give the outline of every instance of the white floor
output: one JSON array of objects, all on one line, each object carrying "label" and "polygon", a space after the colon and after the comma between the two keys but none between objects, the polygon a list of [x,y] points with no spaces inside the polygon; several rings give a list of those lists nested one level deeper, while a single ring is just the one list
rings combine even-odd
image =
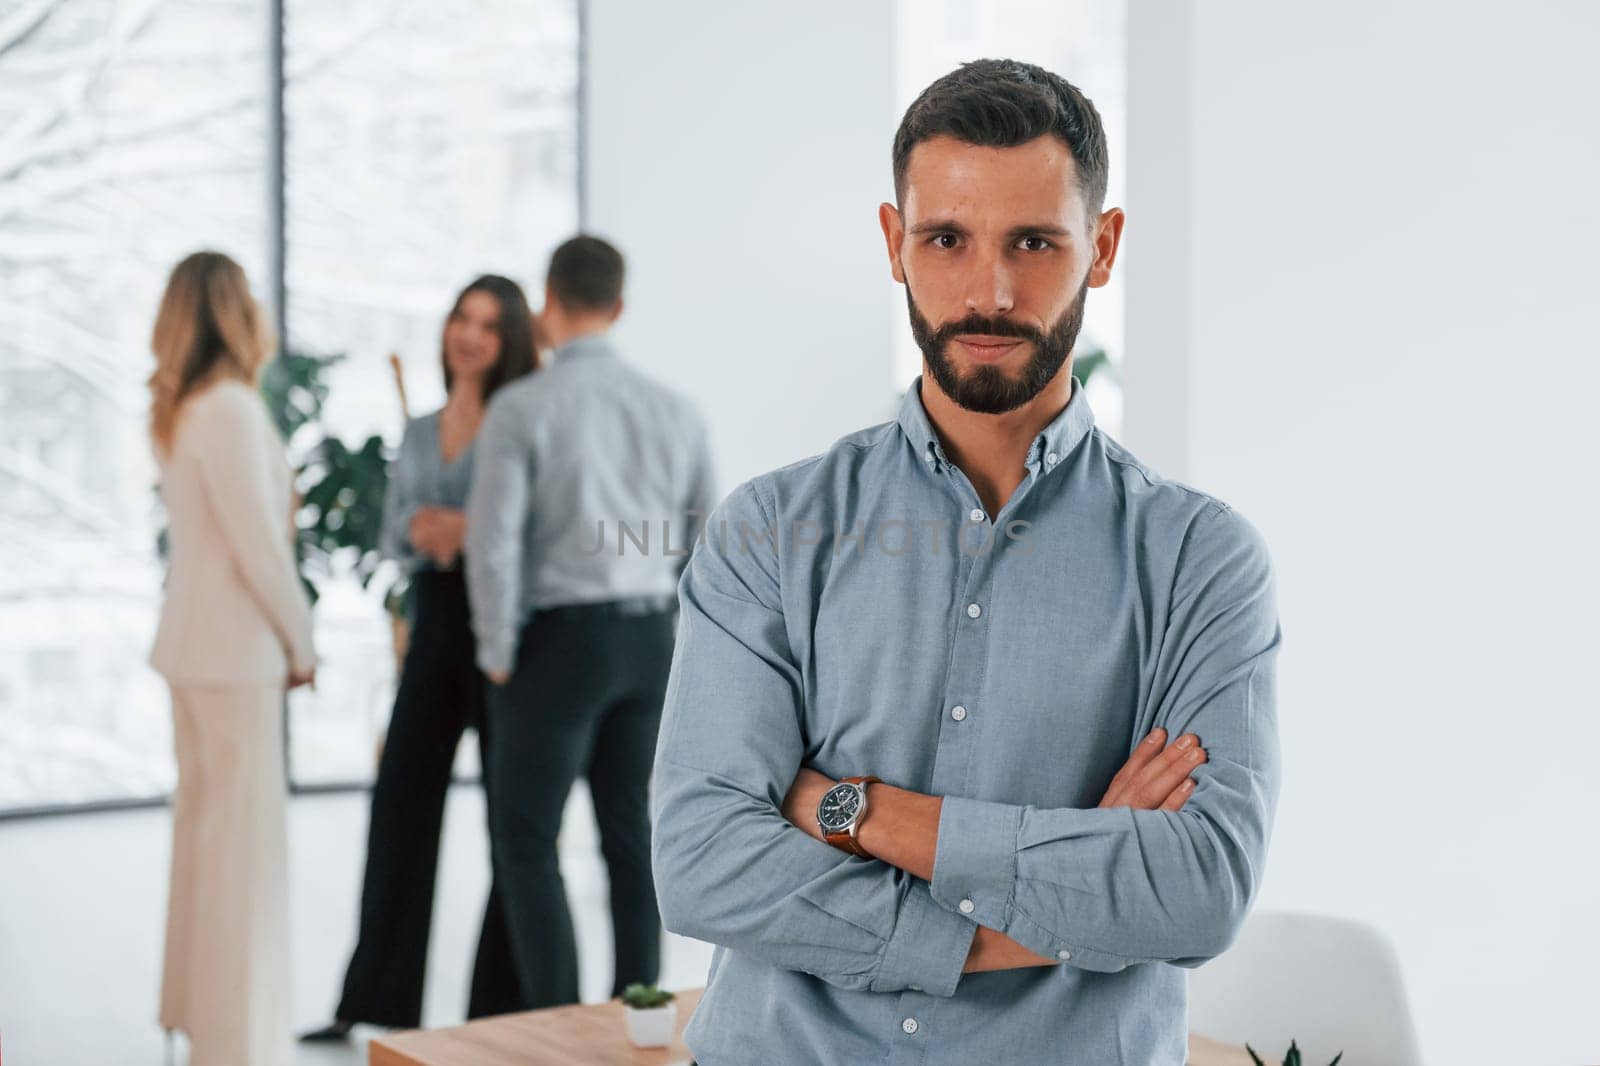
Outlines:
[{"label": "white floor", "polygon": [[[0,822],[0,1059],[8,1063],[59,1066],[158,1066],[166,1060],[162,1037],[155,1022],[171,816],[163,809]],[[366,793],[294,797],[289,808],[295,1028],[301,1031],[329,1020],[354,936],[367,813]],[[475,787],[457,786],[448,801],[424,1009],[426,1027],[458,1024],[464,1017],[467,983],[488,876],[481,796]],[[610,935],[605,883],[586,792],[580,784],[567,811],[562,841],[562,863],[581,947],[581,992],[586,1003],[602,1001],[610,989]],[[661,984],[682,989],[702,985],[712,949],[698,942],[668,937]],[[302,1066],[365,1063],[364,1041],[346,1049],[297,1049]]]}]

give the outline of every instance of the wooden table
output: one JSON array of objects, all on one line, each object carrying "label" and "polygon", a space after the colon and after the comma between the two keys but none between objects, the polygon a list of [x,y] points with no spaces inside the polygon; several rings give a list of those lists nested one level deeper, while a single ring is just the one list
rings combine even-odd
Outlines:
[{"label": "wooden table", "polygon": [[[440,1030],[402,1032],[375,1039],[369,1045],[369,1066],[686,1066],[692,1056],[682,1041],[683,1031],[704,990],[697,989],[677,993],[678,1025],[675,1043],[666,1049],[637,1049],[628,1042],[621,1001],[589,1006],[573,1006],[505,1015]],[[1192,1034],[1189,1043],[1190,1066],[1250,1066],[1245,1050]]]},{"label": "wooden table", "polygon": [[682,1041],[683,1031],[704,990],[697,989],[677,993],[678,1023],[676,1040],[669,1048],[638,1049],[628,1041],[623,1006],[618,999],[599,1005],[561,1007],[499,1016],[445,1029],[402,1032],[375,1039],[369,1044],[369,1066],[592,1066],[672,1066],[690,1063],[692,1056]]}]

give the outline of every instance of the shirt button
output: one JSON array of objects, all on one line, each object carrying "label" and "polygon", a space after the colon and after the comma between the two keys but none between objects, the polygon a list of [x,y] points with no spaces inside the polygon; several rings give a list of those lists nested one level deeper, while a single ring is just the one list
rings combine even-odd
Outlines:
[{"label": "shirt button", "polygon": [[902,1028],[905,1033],[909,1035],[915,1034],[920,1026],[915,1018],[909,1017],[902,1021]]},{"label": "shirt button", "polygon": [[1056,465],[1060,459],[1057,453],[1051,452],[1044,457],[1047,465],[1052,466]]},{"label": "shirt button", "polygon": [[969,517],[972,522],[976,523],[984,521],[986,517],[985,511],[980,508],[974,508],[969,513]]},{"label": "shirt button", "polygon": [[1071,952],[1067,949],[1063,948],[1057,952],[1057,958],[1062,961],[1070,960],[1071,956]]},{"label": "shirt button", "polygon": [[976,619],[980,617],[982,613],[982,609],[978,603],[971,603],[966,607],[966,612],[969,618]]},{"label": "shirt button", "polygon": [[959,910],[964,914],[970,914],[975,910],[975,905],[971,899],[962,899],[958,905]]},{"label": "shirt button", "polygon": [[951,716],[956,722],[964,721],[967,715],[967,709],[963,706],[957,705],[951,709]]}]

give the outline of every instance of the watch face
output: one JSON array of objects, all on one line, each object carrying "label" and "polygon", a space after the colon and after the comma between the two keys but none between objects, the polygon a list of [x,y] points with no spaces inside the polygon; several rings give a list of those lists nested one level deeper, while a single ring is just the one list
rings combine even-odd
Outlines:
[{"label": "watch face", "polygon": [[841,784],[835,786],[825,794],[819,806],[819,820],[825,832],[835,832],[845,830],[857,814],[860,806],[860,796],[856,787],[849,784]]}]

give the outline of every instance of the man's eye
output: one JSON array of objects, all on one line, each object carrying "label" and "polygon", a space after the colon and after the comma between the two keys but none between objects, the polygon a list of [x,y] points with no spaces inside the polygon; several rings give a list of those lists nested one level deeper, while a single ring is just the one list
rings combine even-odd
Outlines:
[{"label": "man's eye", "polygon": [[958,238],[955,234],[949,233],[936,234],[932,239],[932,243],[939,248],[948,249],[954,248],[958,243]]},{"label": "man's eye", "polygon": [[1028,236],[1021,239],[1020,244],[1025,251],[1043,251],[1051,246],[1049,241],[1045,238],[1038,236]]}]

